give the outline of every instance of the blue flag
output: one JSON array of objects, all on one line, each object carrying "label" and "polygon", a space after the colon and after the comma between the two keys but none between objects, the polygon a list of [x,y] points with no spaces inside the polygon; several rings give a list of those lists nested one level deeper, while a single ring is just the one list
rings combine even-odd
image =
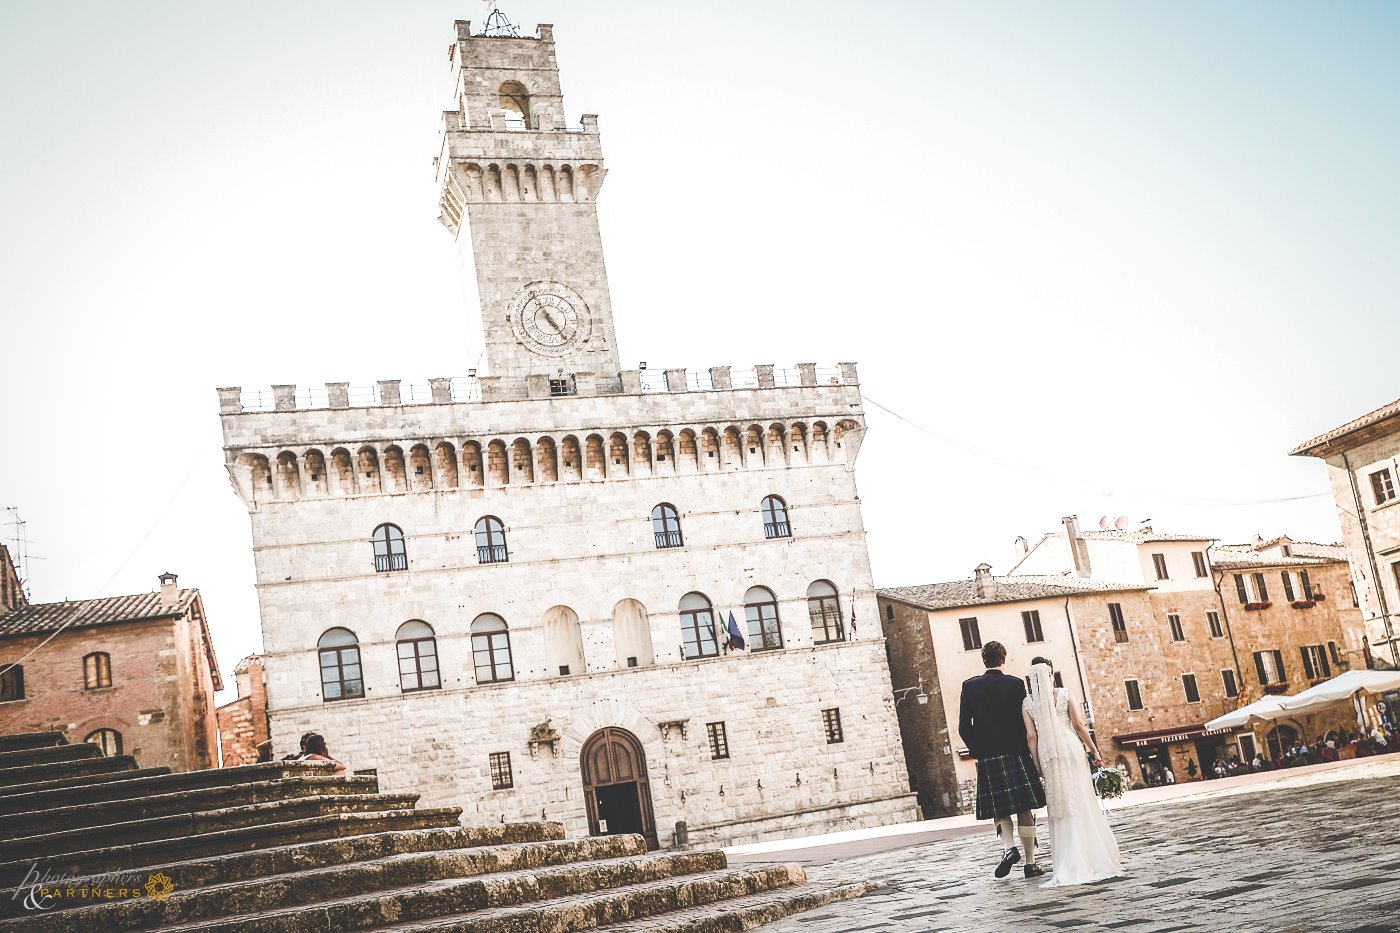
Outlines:
[{"label": "blue flag", "polygon": [[726,647],[733,650],[743,650],[747,647],[736,621],[733,613],[731,609],[728,619],[728,635]]}]

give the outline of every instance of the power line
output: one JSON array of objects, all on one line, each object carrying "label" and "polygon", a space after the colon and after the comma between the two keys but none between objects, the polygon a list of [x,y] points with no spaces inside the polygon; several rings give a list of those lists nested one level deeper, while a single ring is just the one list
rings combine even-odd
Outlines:
[{"label": "power line", "polygon": [[1148,500],[1174,504],[1214,507],[1273,504],[1331,497],[1331,493],[1323,493],[1273,498],[1243,499],[1196,497],[1129,489],[1117,489],[1099,487],[1061,473],[1029,464],[1009,460],[994,452],[957,439],[913,421],[866,395],[861,395],[865,401],[915,429],[959,450],[990,461],[1008,470],[1034,476],[1040,479],[1099,494],[1109,498]]},{"label": "power line", "polygon": [[[150,527],[127,556],[97,592],[96,598],[100,598],[116,579],[161,523],[178,497],[193,475],[204,455],[205,451],[201,448],[184,477]],[[22,663],[48,644],[62,632],[72,625],[76,619],[76,615],[63,623],[33,648],[18,659],[0,669],[0,676]]]}]

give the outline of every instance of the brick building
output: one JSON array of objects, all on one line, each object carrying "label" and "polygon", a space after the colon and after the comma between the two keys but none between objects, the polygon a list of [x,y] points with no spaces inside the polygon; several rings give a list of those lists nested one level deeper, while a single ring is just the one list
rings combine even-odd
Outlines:
[{"label": "brick building", "polygon": [[234,669],[237,698],[217,708],[217,717],[220,741],[220,765],[226,767],[271,760],[271,745],[267,704],[266,681],[263,659],[258,655],[251,655],[242,659]]},{"label": "brick building", "polygon": [[1353,573],[1353,580],[1365,618],[1369,643],[1378,662],[1400,668],[1400,399],[1301,444],[1290,454],[1320,458],[1327,464],[1329,480]]},{"label": "brick building", "polygon": [[[597,117],[566,121],[551,26],[532,36],[475,32],[459,21],[450,49],[457,109],[449,111],[438,158],[441,219],[477,276],[486,372],[417,386],[387,379],[365,393],[340,385],[218,390],[227,466],[251,521],[273,744],[280,755],[312,727],[354,768],[375,768],[383,786],[466,808],[469,821],[559,818],[573,835],[640,832],[654,845],[670,843],[683,822],[692,842],[726,842],[901,821],[917,814],[901,750],[854,472],[865,422],[855,366],[757,365],[750,370],[621,368],[595,205],[606,177]],[[726,650],[733,631],[748,650]]]},{"label": "brick building", "polygon": [[[994,639],[1008,646],[1008,672],[1024,673],[1036,654],[1051,659],[1064,686],[1081,699],[1105,759],[1125,766],[1134,780],[1158,784],[1169,770],[1177,781],[1201,777],[1218,758],[1253,755],[1303,736],[1304,724],[1286,719],[1268,728],[1207,732],[1205,723],[1265,691],[1293,693],[1365,660],[1361,616],[1350,597],[1347,565],[1341,547],[1294,542],[1285,537],[1246,545],[1216,546],[1208,537],[1121,530],[1081,532],[1076,519],[1066,519],[1064,532],[1048,534],[1022,552],[1010,575],[995,578],[983,564],[973,579],[879,591],[894,682],[937,682],[944,710],[899,710],[910,769],[926,813],[938,813],[945,793],[969,807],[974,764],[960,755],[955,733],[961,681],[981,671],[980,645]],[[1314,730],[1347,724],[1345,713],[1308,722]]]},{"label": "brick building", "polygon": [[143,766],[190,770],[215,766],[217,741],[213,697],[222,684],[199,590],[178,588],[175,574],[163,574],[158,592],[88,600],[21,605],[0,614],[0,669],[5,669],[0,714],[0,733],[61,731],[72,741],[95,741],[110,755],[136,755]]}]

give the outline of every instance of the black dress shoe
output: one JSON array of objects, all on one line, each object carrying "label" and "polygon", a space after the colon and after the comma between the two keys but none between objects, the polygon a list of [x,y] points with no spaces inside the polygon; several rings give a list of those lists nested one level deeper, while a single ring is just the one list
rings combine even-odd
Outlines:
[{"label": "black dress shoe", "polygon": [[1025,878],[1030,878],[1039,877],[1046,874],[1045,870],[1037,864],[1027,864],[1023,869]]},{"label": "black dress shoe", "polygon": [[1018,849],[1013,847],[1004,854],[1003,858],[997,867],[994,872],[995,877],[1000,878],[1006,877],[1010,872],[1013,865],[1020,861],[1021,857]]}]

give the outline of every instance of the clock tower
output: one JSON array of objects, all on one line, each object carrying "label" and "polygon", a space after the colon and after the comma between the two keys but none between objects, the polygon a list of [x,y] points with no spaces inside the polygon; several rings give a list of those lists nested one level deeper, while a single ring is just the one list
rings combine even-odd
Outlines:
[{"label": "clock tower", "polygon": [[484,34],[473,35],[469,22],[456,22],[457,37],[449,51],[458,110],[446,112],[442,152],[437,161],[442,222],[456,237],[464,256],[475,266],[487,369],[491,377],[482,390],[500,397],[574,394],[578,381],[615,383],[620,369],[595,200],[606,176],[596,115],[584,115],[577,127],[567,125],[551,26],[541,23],[536,36],[521,36],[495,11]]}]

